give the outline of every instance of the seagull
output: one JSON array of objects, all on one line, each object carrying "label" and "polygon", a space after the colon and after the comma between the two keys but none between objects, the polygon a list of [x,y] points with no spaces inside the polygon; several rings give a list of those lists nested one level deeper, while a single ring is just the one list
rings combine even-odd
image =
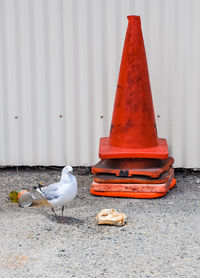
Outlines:
[{"label": "seagull", "polygon": [[73,169],[72,167],[68,165],[63,168],[61,178],[59,182],[51,184],[47,186],[41,187],[41,185],[38,185],[37,191],[50,203],[52,212],[53,212],[56,217],[57,215],[54,208],[54,207],[58,208],[62,208],[62,216],[63,218],[64,207],[67,203],[75,198],[77,194],[77,182],[76,178],[73,174],[72,176]]}]

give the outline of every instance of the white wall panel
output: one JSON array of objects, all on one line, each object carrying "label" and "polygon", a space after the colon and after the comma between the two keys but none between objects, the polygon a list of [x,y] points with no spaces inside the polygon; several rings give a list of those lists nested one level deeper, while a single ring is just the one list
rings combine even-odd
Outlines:
[{"label": "white wall panel", "polygon": [[141,15],[142,26],[149,68],[154,106],[159,136],[167,138],[170,153],[175,159],[175,167],[183,167],[200,168],[200,151],[199,147],[200,137],[199,119],[200,87],[200,19],[199,15],[200,1],[192,0],[93,0],[0,0],[0,165],[91,165],[98,161],[98,152],[99,138],[108,135],[112,112],[119,69],[127,24],[126,16],[132,14]]}]

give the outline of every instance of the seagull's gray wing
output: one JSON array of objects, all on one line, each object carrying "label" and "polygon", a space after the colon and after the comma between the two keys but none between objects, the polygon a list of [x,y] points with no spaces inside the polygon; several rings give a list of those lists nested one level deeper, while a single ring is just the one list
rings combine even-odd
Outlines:
[{"label": "seagull's gray wing", "polygon": [[59,193],[58,192],[59,184],[57,183],[55,183],[48,186],[44,187],[41,188],[42,193],[43,193],[45,198],[48,200],[56,199],[60,197]]}]

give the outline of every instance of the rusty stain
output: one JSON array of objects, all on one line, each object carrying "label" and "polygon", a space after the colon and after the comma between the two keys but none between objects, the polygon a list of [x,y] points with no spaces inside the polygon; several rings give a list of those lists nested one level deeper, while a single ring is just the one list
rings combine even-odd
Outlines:
[{"label": "rusty stain", "polygon": [[132,119],[129,118],[126,123],[126,126],[130,128],[131,127],[134,125]]},{"label": "rusty stain", "polygon": [[133,85],[142,81],[142,77],[138,74],[135,74],[130,71],[129,70],[127,78],[127,82],[129,85]]},{"label": "rusty stain", "polygon": [[110,134],[113,130],[114,126],[115,125],[111,124],[110,129]]},{"label": "rusty stain", "polygon": [[138,63],[134,63],[131,67],[133,72],[136,71],[136,72],[140,71],[140,65]]},{"label": "rusty stain", "polygon": [[125,89],[123,87],[118,84],[117,87],[117,88],[121,89]]}]

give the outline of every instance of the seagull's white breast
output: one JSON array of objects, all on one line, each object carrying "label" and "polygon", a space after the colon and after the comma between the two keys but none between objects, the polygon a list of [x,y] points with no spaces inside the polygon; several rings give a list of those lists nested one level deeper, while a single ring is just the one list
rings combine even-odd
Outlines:
[{"label": "seagull's white breast", "polygon": [[50,200],[49,201],[52,205],[57,207],[61,207],[69,202],[75,198],[77,194],[77,181],[75,177],[71,174],[67,174],[64,179],[59,182],[58,184],[58,188],[56,192],[57,193],[57,197]]}]

